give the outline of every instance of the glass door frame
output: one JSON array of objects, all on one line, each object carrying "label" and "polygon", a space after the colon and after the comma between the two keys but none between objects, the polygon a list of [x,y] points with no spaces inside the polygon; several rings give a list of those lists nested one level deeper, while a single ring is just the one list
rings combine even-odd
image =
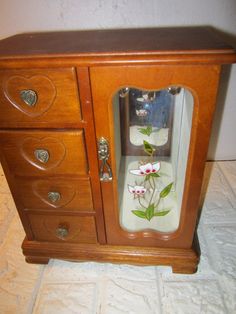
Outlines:
[{"label": "glass door frame", "polygon": [[[103,137],[107,139],[110,147],[110,156],[108,161],[113,171],[113,181],[101,182],[101,187],[107,240],[107,244],[120,245],[171,247],[188,248],[192,245],[198,214],[199,201],[205,163],[208,147],[210,132],[215,105],[216,95],[220,71],[220,66],[212,65],[197,66],[189,65],[152,65],[134,66],[99,66],[90,68],[90,73],[95,126],[97,139]],[[169,233],[162,233],[157,231],[149,230],[134,232],[129,232],[122,229],[120,225],[118,202],[116,170],[115,143],[113,113],[113,107],[112,105],[113,97],[120,89],[128,86],[146,90],[159,90],[174,86],[184,87],[190,91],[194,100],[194,105],[190,143],[186,174],[179,227],[176,231]]]}]

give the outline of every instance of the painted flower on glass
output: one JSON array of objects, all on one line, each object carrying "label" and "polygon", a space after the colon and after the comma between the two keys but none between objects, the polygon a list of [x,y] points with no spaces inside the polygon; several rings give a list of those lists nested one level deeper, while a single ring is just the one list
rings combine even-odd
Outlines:
[{"label": "painted flower on glass", "polygon": [[130,193],[134,195],[134,197],[144,196],[145,192],[146,194],[147,189],[143,186],[137,186],[139,185],[134,186],[128,185],[128,189]]},{"label": "painted flower on glass", "polygon": [[[131,194],[133,194],[135,202],[138,201],[140,207],[130,210],[134,215],[140,218],[150,221],[155,217],[167,215],[171,210],[168,208],[163,208],[163,204],[162,200],[168,196],[171,191],[173,184],[173,182],[170,183],[162,189],[160,193],[157,187],[157,183],[161,175],[158,173],[161,167],[161,162],[149,162],[144,164],[139,165],[138,169],[129,170],[129,173],[137,176],[141,176],[141,182],[134,186],[128,184],[128,189]],[[143,139],[143,149],[145,153],[149,156],[153,158],[154,153],[156,149],[147,141]],[[139,128],[139,133],[149,136],[153,133],[152,125],[149,125],[145,128]],[[144,194],[148,191],[147,195]]]},{"label": "painted flower on glass", "polygon": [[157,173],[160,169],[160,162],[157,162],[153,163],[149,163],[139,166],[139,169],[130,170],[130,173],[136,175],[141,176],[145,176],[149,175],[153,173]]}]

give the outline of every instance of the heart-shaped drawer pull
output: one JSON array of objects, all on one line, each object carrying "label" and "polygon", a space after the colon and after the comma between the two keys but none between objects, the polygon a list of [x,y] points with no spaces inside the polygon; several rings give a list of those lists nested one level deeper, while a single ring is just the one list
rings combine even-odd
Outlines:
[{"label": "heart-shaped drawer pull", "polygon": [[79,234],[81,230],[79,228],[75,234],[71,234],[69,233],[69,229],[68,225],[59,225],[57,228],[55,233],[57,238],[61,239],[62,240],[67,240],[71,239],[75,237]]},{"label": "heart-shaped drawer pull", "polygon": [[55,192],[51,191],[49,192],[48,193],[48,198],[50,202],[55,203],[59,201],[60,201],[61,197],[61,194],[59,192]]},{"label": "heart-shaped drawer pull", "polygon": [[22,90],[20,91],[20,95],[21,99],[25,102],[24,103],[30,107],[34,107],[36,105],[38,97],[36,92],[33,90]]},{"label": "heart-shaped drawer pull", "polygon": [[36,149],[34,152],[34,154],[37,160],[41,162],[42,163],[47,163],[49,159],[50,155],[48,150],[44,149]]},{"label": "heart-shaped drawer pull", "polygon": [[67,225],[63,225],[61,224],[57,227],[56,232],[56,237],[58,237],[60,239],[65,240],[69,234],[69,229]]}]

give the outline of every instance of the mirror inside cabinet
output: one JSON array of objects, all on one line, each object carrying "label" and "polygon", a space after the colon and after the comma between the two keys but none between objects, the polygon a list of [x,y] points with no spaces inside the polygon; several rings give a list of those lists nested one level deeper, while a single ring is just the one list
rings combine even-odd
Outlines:
[{"label": "mirror inside cabinet", "polygon": [[116,165],[116,175],[119,215],[121,227],[127,231],[132,232],[151,230],[167,233],[176,231],[179,226],[189,147],[194,103],[192,95],[187,89],[178,87],[170,87],[160,90],[149,90],[127,87],[119,90],[113,97],[113,105]]}]

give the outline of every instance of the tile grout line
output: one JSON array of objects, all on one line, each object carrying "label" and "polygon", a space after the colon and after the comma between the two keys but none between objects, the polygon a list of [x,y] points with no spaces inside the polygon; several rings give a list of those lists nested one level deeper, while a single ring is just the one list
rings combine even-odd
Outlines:
[{"label": "tile grout line", "polygon": [[34,289],[32,295],[31,293],[31,297],[30,302],[28,306],[27,314],[32,314],[34,311],[39,291],[42,285],[44,275],[47,265],[43,265],[40,267],[42,267],[39,272],[39,277],[36,282],[34,286]]},{"label": "tile grout line", "polygon": [[[216,221],[210,222],[201,222],[202,225],[207,226],[213,226],[213,227],[215,226],[216,228],[225,227],[235,227],[236,225],[236,218],[235,216],[235,221],[228,221],[220,222]],[[236,217],[236,212],[235,215]]]},{"label": "tile grout line", "polygon": [[[99,304],[99,283],[97,279],[96,281],[95,296],[94,295],[93,302],[93,309],[92,313],[95,314],[99,314],[98,309],[100,312],[101,304]],[[98,308],[99,305],[99,310]]]},{"label": "tile grout line", "polygon": [[[234,191],[231,186],[230,182],[227,178],[227,176],[222,169],[222,168],[220,165],[221,162],[217,161],[219,162],[212,162],[215,164],[216,168],[219,172],[221,177],[222,177],[226,184],[226,186],[224,186],[224,190],[227,191],[227,190],[230,191],[233,196],[236,197],[236,195]],[[235,214],[235,220],[231,221],[220,221],[206,222],[202,220],[201,221],[202,225],[209,226],[224,227],[235,226],[236,222],[236,211]],[[232,202],[232,200],[230,199],[228,200],[232,206],[232,209],[236,209],[236,208]],[[203,209],[201,210],[205,210],[204,209],[205,198],[202,205]],[[206,193],[207,195],[207,190]],[[215,192],[214,190],[213,192]],[[201,215],[202,217],[202,214]]]},{"label": "tile grout line", "polygon": [[107,287],[108,277],[106,276],[102,276],[98,279],[96,290],[97,288],[96,295],[96,304],[97,312],[94,314],[105,314],[106,312],[106,307],[107,291]]},{"label": "tile grout line", "polygon": [[[228,288],[222,280],[222,275],[220,274],[216,263],[215,260],[220,261],[222,260],[222,256],[219,251],[216,245],[212,244],[212,242],[210,238],[206,236],[204,232],[202,232],[202,235],[201,233],[204,242],[205,242],[206,247],[208,247],[208,258],[211,268],[213,268],[213,269],[215,276],[215,280],[219,289],[220,294],[222,298],[224,309],[225,307],[226,312],[224,313],[229,314],[230,314],[228,308],[228,307],[225,301],[224,291],[227,291]],[[213,256],[217,256],[217,258],[213,258]],[[211,226],[208,223],[207,227]],[[203,228],[203,226],[200,227]]]},{"label": "tile grout line", "polygon": [[159,309],[157,310],[159,310],[158,314],[163,314],[163,308],[162,299],[162,295],[161,291],[163,287],[163,280],[161,275],[158,269],[158,267],[155,267],[156,287],[157,285],[157,293],[159,301],[158,303],[159,305]]},{"label": "tile grout line", "polygon": [[[231,186],[231,184],[227,176],[224,171],[220,165],[220,162],[217,162],[217,165],[220,171],[225,179],[230,190],[235,197],[236,197],[236,193],[234,191]],[[233,208],[235,208],[234,206]]]}]

